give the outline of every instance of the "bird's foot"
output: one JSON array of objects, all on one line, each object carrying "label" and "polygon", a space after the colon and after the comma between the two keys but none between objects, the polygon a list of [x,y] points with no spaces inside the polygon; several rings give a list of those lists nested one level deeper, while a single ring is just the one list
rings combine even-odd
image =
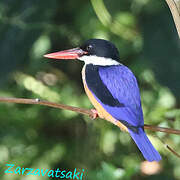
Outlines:
[{"label": "bird's foot", "polygon": [[98,116],[99,118],[98,111],[95,109],[91,109],[92,115],[90,115],[90,118],[94,119],[93,120],[97,118]]}]

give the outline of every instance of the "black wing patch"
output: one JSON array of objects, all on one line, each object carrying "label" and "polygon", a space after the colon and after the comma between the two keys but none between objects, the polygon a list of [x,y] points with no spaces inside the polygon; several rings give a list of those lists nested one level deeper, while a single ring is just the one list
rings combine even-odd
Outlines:
[{"label": "black wing patch", "polygon": [[144,131],[144,126],[135,126],[131,125],[127,122],[123,120],[118,120],[129,129],[136,133],[140,132],[139,131],[139,128],[142,128]]},{"label": "black wing patch", "polygon": [[86,65],[85,73],[85,77],[88,88],[100,99],[100,101],[106,105],[108,105],[114,107],[124,107],[124,104],[120,103],[118,100],[113,97],[111,93],[107,88],[101,79],[99,75],[99,70],[97,65],[87,64],[89,65]]}]

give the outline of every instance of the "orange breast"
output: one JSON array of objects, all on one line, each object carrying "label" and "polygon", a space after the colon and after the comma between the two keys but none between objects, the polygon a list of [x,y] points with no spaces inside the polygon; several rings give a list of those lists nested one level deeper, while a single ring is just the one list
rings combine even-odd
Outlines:
[{"label": "orange breast", "polygon": [[124,125],[119,121],[112,117],[111,114],[108,113],[95,98],[94,96],[89,89],[86,83],[85,78],[85,66],[86,66],[85,64],[82,70],[82,77],[85,90],[86,93],[89,99],[97,111],[100,118],[104,119],[114,124],[120,128],[120,129],[124,131],[128,131],[127,127]]}]

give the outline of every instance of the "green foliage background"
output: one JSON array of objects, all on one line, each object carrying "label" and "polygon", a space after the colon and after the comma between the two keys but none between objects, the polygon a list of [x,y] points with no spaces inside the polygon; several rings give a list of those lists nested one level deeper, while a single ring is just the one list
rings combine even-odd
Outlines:
[{"label": "green foliage background", "polygon": [[[103,0],[93,0],[89,1],[79,0],[72,1],[68,0],[0,0],[0,97],[13,97],[36,98],[87,108],[93,108],[84,92],[81,80],[81,73],[82,63],[73,61],[60,62],[42,58],[46,53],[75,47],[90,38],[105,38],[115,43],[119,50],[122,63],[130,67],[138,79],[141,91],[143,109],[145,118],[145,123],[155,125],[180,129],[180,56],[180,45],[172,17],[164,0]],[[12,174],[4,175],[5,163],[13,163],[17,166],[50,169],[58,168],[73,170],[74,168],[85,169],[85,179],[92,180],[100,180],[153,179],[176,180],[180,179],[180,160],[168,151],[157,137],[152,136],[156,135],[175,149],[180,153],[180,137],[176,135],[169,135],[162,133],[147,132],[156,149],[161,153],[163,159],[160,163],[162,168],[160,172],[152,176],[143,175],[140,168],[141,163],[144,159],[131,139],[128,134],[121,132],[118,128],[103,120],[92,121],[87,117],[72,112],[35,105],[0,104],[0,180],[25,180],[48,179],[48,177],[34,176],[23,176]]]}]

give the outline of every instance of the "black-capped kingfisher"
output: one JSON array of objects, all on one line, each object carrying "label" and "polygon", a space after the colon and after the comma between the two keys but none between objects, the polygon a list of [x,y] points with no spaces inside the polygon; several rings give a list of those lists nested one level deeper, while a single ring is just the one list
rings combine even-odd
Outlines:
[{"label": "black-capped kingfisher", "polygon": [[122,130],[127,131],[135,142],[141,152],[146,160],[151,161],[160,161],[161,157],[160,155],[153,146],[147,136],[144,130],[144,123],[143,114],[139,89],[137,81],[134,75],[130,69],[119,62],[120,59],[118,51],[114,44],[106,40],[100,39],[89,39],[84,44],[77,48],[62,51],[45,55],[45,57],[49,58],[58,59],[76,59],[84,62],[85,64],[82,70],[82,78],[84,86],[85,91],[89,99],[95,108],[94,113],[97,113],[100,118],[103,118],[118,126]]}]

